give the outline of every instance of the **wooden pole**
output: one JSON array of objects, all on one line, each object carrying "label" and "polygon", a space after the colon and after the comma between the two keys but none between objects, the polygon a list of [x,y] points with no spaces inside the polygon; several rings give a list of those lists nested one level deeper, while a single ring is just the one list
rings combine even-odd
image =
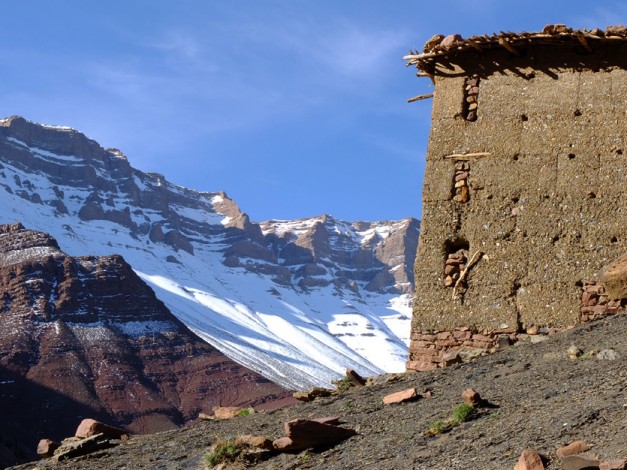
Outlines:
[{"label": "wooden pole", "polygon": [[430,94],[418,95],[407,100],[408,103],[412,103],[413,102],[431,98],[435,97],[433,93]]},{"label": "wooden pole", "polygon": [[449,155],[442,157],[445,159],[469,160],[472,158],[476,158],[489,156],[492,154],[489,152],[478,152],[474,153],[460,154],[455,154]]}]

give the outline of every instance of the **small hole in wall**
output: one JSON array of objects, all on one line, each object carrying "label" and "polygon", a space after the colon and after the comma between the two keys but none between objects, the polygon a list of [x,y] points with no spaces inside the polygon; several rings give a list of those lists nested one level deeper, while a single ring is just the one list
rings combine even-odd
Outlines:
[{"label": "small hole in wall", "polygon": [[580,280],[579,280],[575,282],[575,286],[577,287],[581,287],[579,288],[583,287],[583,282]]},{"label": "small hole in wall", "polygon": [[610,240],[611,243],[616,243],[618,242],[618,238],[615,236],[613,236]]},{"label": "small hole in wall", "polygon": [[519,154],[515,154],[512,158],[514,161],[518,161],[519,159]]},{"label": "small hole in wall", "polygon": [[525,114],[521,114],[520,117],[520,119],[524,122],[528,121],[528,116]]},{"label": "small hole in wall", "polygon": [[552,243],[555,243],[560,240],[560,238],[557,234],[556,236],[552,237]]},{"label": "small hole in wall", "polygon": [[619,155],[623,155],[623,151],[621,149],[617,149],[619,150],[616,150],[616,154]]},{"label": "small hole in wall", "polygon": [[597,198],[596,197],[596,193],[592,192],[594,191],[589,191],[587,194],[588,198],[593,199]]},{"label": "small hole in wall", "polygon": [[577,109],[574,112],[574,116],[581,116],[582,114],[581,110]]},{"label": "small hole in wall", "polygon": [[489,194],[487,197],[488,201],[489,200],[493,199],[493,195]]},{"label": "small hole in wall", "polygon": [[571,159],[575,159],[576,155],[572,153],[568,154],[568,159],[573,160]]},{"label": "small hole in wall", "polygon": [[515,202],[515,204],[519,202],[519,197],[514,197],[511,199],[514,204]]}]

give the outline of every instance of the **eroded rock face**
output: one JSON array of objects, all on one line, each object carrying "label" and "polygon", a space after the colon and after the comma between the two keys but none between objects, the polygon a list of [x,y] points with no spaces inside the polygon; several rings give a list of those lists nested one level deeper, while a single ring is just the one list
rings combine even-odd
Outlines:
[{"label": "eroded rock face", "polygon": [[5,442],[13,442],[14,459],[31,458],[40,436],[58,440],[73,433],[82,418],[89,417],[113,424],[133,433],[153,432],[178,426],[197,417],[199,412],[217,405],[259,405],[285,395],[283,390],[255,373],[238,365],[192,334],[163,304],[120,256],[74,258],[63,253],[54,239],[43,233],[25,229],[21,224],[0,225],[0,385],[0,434]]}]

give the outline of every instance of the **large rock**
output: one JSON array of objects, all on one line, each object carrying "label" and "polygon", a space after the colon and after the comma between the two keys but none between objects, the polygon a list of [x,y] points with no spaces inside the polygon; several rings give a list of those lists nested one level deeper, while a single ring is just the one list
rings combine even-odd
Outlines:
[{"label": "large rock", "polygon": [[604,267],[599,274],[599,280],[604,286],[607,294],[610,299],[620,299],[627,298],[627,252]]},{"label": "large rock", "polygon": [[120,439],[128,433],[123,430],[100,422],[93,419],[84,419],[79,425],[76,431],[75,436],[79,438],[85,438],[100,434],[101,434],[107,438],[116,439]]},{"label": "large rock", "polygon": [[519,459],[514,468],[514,470],[545,470],[544,465],[540,456],[535,450],[529,449],[524,451],[523,451]]},{"label": "large rock", "polygon": [[352,436],[357,434],[355,430],[325,423],[313,420],[297,419],[284,423],[286,437],[278,439],[273,442],[275,449],[280,450],[299,450],[333,445]]}]

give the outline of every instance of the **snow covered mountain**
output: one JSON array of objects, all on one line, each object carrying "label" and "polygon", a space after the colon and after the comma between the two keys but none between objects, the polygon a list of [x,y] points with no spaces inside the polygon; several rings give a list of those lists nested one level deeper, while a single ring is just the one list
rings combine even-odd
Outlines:
[{"label": "snow covered mountain", "polygon": [[413,268],[419,229],[418,221],[410,218],[391,222],[344,222],[327,215],[303,220],[253,223],[224,192],[197,192],[168,182],[163,175],[142,172],[131,167],[125,156],[116,149],[105,149],[74,129],[35,124],[17,116],[0,120],[0,223],[22,222],[27,227],[48,233],[57,239],[62,250],[73,256],[120,254],[151,287],[171,311],[196,334],[239,363],[288,388],[301,389],[313,386],[328,386],[349,367],[367,375],[404,369],[409,338]]}]

